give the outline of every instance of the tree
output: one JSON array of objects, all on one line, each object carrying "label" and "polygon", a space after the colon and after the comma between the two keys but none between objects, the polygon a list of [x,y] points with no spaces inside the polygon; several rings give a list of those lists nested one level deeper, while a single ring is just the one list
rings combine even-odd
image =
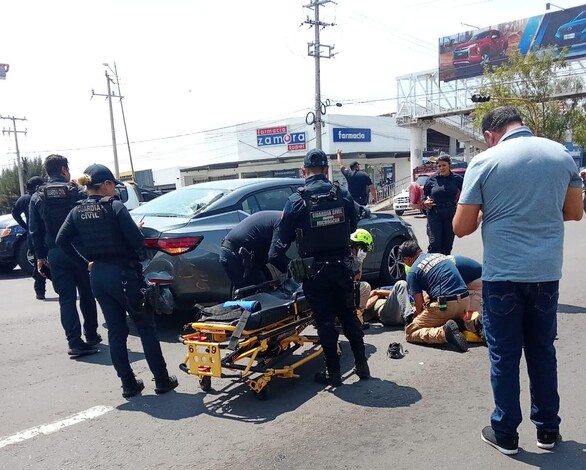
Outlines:
[{"label": "tree", "polygon": [[[16,162],[12,167],[3,169],[0,175],[0,213],[5,214],[11,212],[14,204],[20,195],[18,172]],[[25,157],[21,161],[24,182],[34,176],[44,176],[44,166],[41,157],[36,157],[29,159]]]},{"label": "tree", "polygon": [[576,97],[555,99],[558,95],[583,92],[584,86],[583,79],[568,73],[568,65],[565,59],[566,49],[558,55],[555,49],[548,48],[524,55],[516,51],[507,64],[486,69],[479,93],[491,97],[490,101],[478,104],[474,113],[474,124],[480,128],[484,114],[496,107],[506,105],[512,105],[518,108],[523,116],[525,124],[537,134],[561,143],[567,142],[567,132],[572,131],[572,142],[585,146],[586,142],[586,100]]}]

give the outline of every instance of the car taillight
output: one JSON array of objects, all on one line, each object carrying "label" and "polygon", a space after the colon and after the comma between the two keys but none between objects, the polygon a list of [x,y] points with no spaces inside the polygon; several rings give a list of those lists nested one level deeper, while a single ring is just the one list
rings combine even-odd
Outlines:
[{"label": "car taillight", "polygon": [[7,236],[11,233],[12,229],[10,228],[4,228],[0,233],[0,238],[6,237]]},{"label": "car taillight", "polygon": [[179,255],[190,251],[196,248],[200,244],[203,239],[203,236],[198,236],[194,237],[167,238],[149,239],[145,239],[144,242],[145,247],[161,251],[171,255]]}]

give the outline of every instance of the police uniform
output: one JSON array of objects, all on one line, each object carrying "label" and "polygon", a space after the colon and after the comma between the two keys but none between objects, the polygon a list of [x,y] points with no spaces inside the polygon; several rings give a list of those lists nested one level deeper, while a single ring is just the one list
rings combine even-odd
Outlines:
[{"label": "police uniform", "polygon": [[435,204],[427,212],[427,231],[429,239],[428,253],[441,253],[448,256],[451,252],[455,235],[453,231],[452,223],[456,210],[458,193],[462,190],[463,178],[459,175],[450,172],[449,176],[441,176],[439,173],[429,178],[424,187],[424,199],[431,198]]},{"label": "police uniform", "polygon": [[286,273],[289,260],[286,254],[289,244],[284,244],[279,241],[277,229],[281,218],[281,212],[268,210],[254,213],[237,224],[228,234],[222,242],[220,257],[220,262],[224,268],[235,289],[246,286],[258,284],[266,280],[264,273],[265,265],[269,262],[282,272]]},{"label": "police uniform", "polygon": [[[142,381],[136,379],[130,364],[127,351],[127,339],[129,332],[126,320],[126,311],[134,322],[139,333],[148,365],[155,378],[156,386],[155,391],[160,394],[177,386],[177,378],[169,376],[156,333],[153,311],[143,308],[143,290],[144,284],[139,256],[139,252],[143,249],[144,238],[140,230],[121,201],[116,197],[110,198],[92,194],[85,200],[78,203],[68,215],[57,237],[57,244],[76,263],[87,270],[88,262],[93,262],[90,276],[92,289],[100,305],[106,321],[112,362],[122,382],[125,396],[131,396],[144,388]],[[84,172],[92,178],[91,184],[102,183],[107,180],[120,184],[104,165],[92,165]],[[135,393],[125,394],[128,390]],[[77,247],[76,240],[81,241]],[[72,244],[76,244],[75,250]]]},{"label": "police uniform", "polygon": [[[62,176],[50,177],[48,183],[38,188],[31,198],[29,213],[29,228],[36,259],[48,260],[51,271],[53,286],[59,297],[61,323],[64,329],[69,346],[69,355],[76,356],[97,352],[95,345],[102,341],[97,331],[98,324],[96,303],[90,285],[89,274],[86,269],[72,262],[61,249],[55,245],[55,239],[59,230],[67,215],[76,202],[86,197],[82,188],[69,182]],[[76,304],[78,292],[79,294],[80,308],[83,319],[83,327],[87,343],[81,339],[81,326]]]},{"label": "police uniform", "polygon": [[[341,385],[339,357],[337,349],[338,333],[335,326],[336,316],[340,320],[344,334],[348,339],[355,358],[356,371],[361,378],[367,378],[369,374],[361,325],[355,313],[352,263],[349,245],[350,234],[356,230],[357,220],[354,201],[348,192],[333,184],[322,174],[306,177],[306,186],[288,198],[279,227],[279,238],[284,243],[290,243],[297,239],[299,257],[304,258],[314,258],[313,264],[314,272],[303,281],[303,291],[312,308],[314,320],[316,324],[326,363],[327,375],[318,374],[315,379],[335,385]],[[313,149],[308,152],[304,161],[305,168],[329,166],[327,155],[321,150]]]},{"label": "police uniform", "polygon": [[[12,211],[12,216],[22,228],[29,232],[29,227],[26,221],[23,219],[22,214],[25,214],[26,219],[28,220],[30,203],[32,195],[36,192],[38,186],[44,184],[44,182],[41,177],[36,176],[28,180],[27,185],[27,189],[28,193],[20,197],[16,202]],[[34,282],[34,290],[38,300],[45,300],[46,284],[46,278],[36,270],[37,260],[34,256],[34,250],[32,240],[32,238],[29,233],[27,237],[27,244],[29,249],[33,255],[34,259],[33,264],[34,267],[32,275]]]}]

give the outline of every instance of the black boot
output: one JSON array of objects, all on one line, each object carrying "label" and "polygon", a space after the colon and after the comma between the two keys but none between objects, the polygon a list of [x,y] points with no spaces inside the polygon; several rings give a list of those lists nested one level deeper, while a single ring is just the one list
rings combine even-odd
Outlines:
[{"label": "black boot", "polygon": [[361,362],[355,362],[354,372],[356,373],[361,380],[369,379],[370,377],[370,372],[368,364],[366,360],[365,360]]},{"label": "black boot", "polygon": [[141,392],[144,388],[144,384],[142,380],[137,378],[133,375],[123,378],[122,379],[122,388],[123,390],[122,395],[125,399],[136,395]]},{"label": "black boot", "polygon": [[155,378],[155,394],[163,394],[168,392],[174,389],[178,386],[178,381],[175,375],[167,375],[166,377],[160,378]]},{"label": "black boot", "polygon": [[342,385],[339,357],[336,349],[333,351],[326,357],[324,352],[324,360],[326,367],[326,371],[316,373],[314,379],[317,382],[324,385],[329,385],[333,387],[338,387]]}]

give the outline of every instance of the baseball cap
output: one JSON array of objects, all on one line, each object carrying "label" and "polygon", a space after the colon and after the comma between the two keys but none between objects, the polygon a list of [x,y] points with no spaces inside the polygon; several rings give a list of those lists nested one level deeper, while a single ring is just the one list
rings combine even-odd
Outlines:
[{"label": "baseball cap", "polygon": [[328,158],[324,151],[319,149],[310,149],[306,154],[304,160],[304,167],[308,168],[311,167],[326,167],[329,165]]},{"label": "baseball cap", "polygon": [[110,169],[103,165],[99,164],[94,164],[87,167],[83,173],[91,177],[91,184],[100,184],[106,181],[112,181],[118,186],[123,186],[123,183],[119,180],[115,178]]},{"label": "baseball cap", "polygon": [[359,166],[360,163],[357,161],[355,161],[350,164],[350,169],[354,169],[355,167]]}]

